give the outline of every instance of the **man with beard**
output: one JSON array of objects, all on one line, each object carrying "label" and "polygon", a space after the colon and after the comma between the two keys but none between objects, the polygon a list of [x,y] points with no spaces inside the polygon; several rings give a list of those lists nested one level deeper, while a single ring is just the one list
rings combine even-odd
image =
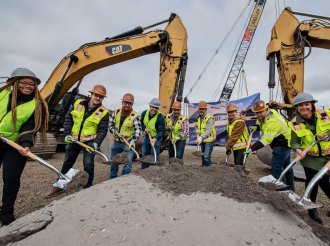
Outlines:
[{"label": "man with beard", "polygon": [[[139,114],[133,110],[134,96],[130,93],[125,93],[122,99],[122,105],[121,109],[115,110],[109,119],[109,131],[114,135],[115,139],[112,145],[111,150],[111,158],[123,152],[127,154],[128,158],[128,162],[124,164],[121,175],[125,175],[130,173],[132,169],[132,163],[134,155],[132,148],[135,148],[135,144],[138,140],[141,133],[141,122]],[[118,177],[118,164],[114,164],[111,166],[109,178],[112,179]],[[124,143],[123,138],[129,143],[129,147]]]},{"label": "man with beard", "polygon": [[[65,118],[64,127],[65,142],[67,143],[65,156],[61,171],[62,174],[66,174],[73,166],[81,150],[83,150],[83,166],[88,175],[88,182],[82,188],[88,188],[93,185],[94,173],[94,160],[95,154],[87,150],[75,143],[71,143],[71,139],[80,141],[97,150],[106,136],[107,134],[109,118],[109,110],[102,104],[103,100],[106,96],[106,88],[102,85],[95,85],[91,91],[88,91],[92,94],[86,100],[80,99],[76,100],[69,110]],[[46,195],[46,198],[50,198],[56,196],[65,190],[54,186],[51,192]]]},{"label": "man with beard", "polygon": [[[154,156],[153,150],[152,146],[154,146],[156,153],[156,158],[158,162],[163,137],[165,128],[165,120],[161,112],[159,112],[160,104],[160,100],[157,98],[153,98],[149,104],[149,109],[143,111],[141,115],[142,127],[146,134],[143,140],[142,145],[142,156],[144,157],[150,155]],[[149,168],[150,164],[142,161],[141,165],[141,169]]]},{"label": "man with beard", "polygon": [[176,158],[183,160],[184,152],[186,141],[189,135],[189,127],[187,118],[183,115],[182,116],[181,111],[182,107],[180,102],[176,101],[175,101],[171,107],[173,111],[172,112],[166,116],[166,131],[168,131],[170,136],[168,144],[168,150],[169,158],[173,158],[174,156],[174,146],[172,145],[175,145],[176,149]]},{"label": "man with beard", "polygon": [[246,148],[248,139],[248,133],[244,117],[239,115],[237,107],[235,104],[228,104],[226,109],[228,116],[228,122],[227,129],[228,139],[225,146],[226,148],[226,155],[229,156],[233,150],[234,160],[235,166],[242,166],[243,164],[244,156],[244,152]]},{"label": "man with beard", "polygon": [[[271,164],[272,170],[272,176],[277,179],[278,179],[283,171],[290,163],[290,154],[291,150],[290,147],[291,131],[287,124],[286,120],[275,110],[269,108],[263,100],[258,100],[255,104],[252,111],[256,113],[257,117],[257,124],[260,129],[262,134],[261,139],[253,144],[244,154],[249,155],[253,152],[264,147],[268,145],[272,148],[272,160]],[[291,168],[286,174],[284,178],[284,183],[288,185],[290,190],[294,191],[294,178],[293,169]]]},{"label": "man with beard", "polygon": [[212,164],[211,155],[213,150],[214,144],[216,137],[215,122],[215,118],[208,113],[207,110],[207,103],[204,101],[200,101],[198,105],[199,115],[198,115],[195,127],[197,135],[196,143],[202,146],[201,147],[201,148],[203,155],[201,156],[202,160],[202,166],[209,166]]}]

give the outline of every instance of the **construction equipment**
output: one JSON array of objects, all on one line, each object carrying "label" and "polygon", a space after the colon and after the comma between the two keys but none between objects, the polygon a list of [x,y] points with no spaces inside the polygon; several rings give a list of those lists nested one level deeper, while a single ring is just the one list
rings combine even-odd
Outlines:
[{"label": "construction equipment", "polygon": [[[172,13],[169,19],[162,21],[146,27],[138,27],[118,35],[96,42],[86,43],[76,50],[64,57],[54,70],[41,90],[41,96],[47,100],[50,112],[49,132],[56,137],[58,143],[64,143],[62,133],[60,130],[63,124],[66,113],[78,94],[78,88],[84,76],[98,69],[142,56],[159,52],[160,56],[159,93],[159,98],[162,106],[159,110],[165,115],[169,113],[171,105],[175,100],[182,101],[182,96],[187,62],[188,58],[187,53],[187,32],[178,15]],[[69,97],[61,107],[57,106],[65,96],[69,89],[73,87],[76,82],[77,84]],[[162,30],[158,29],[144,33],[147,30],[163,23],[167,23],[166,29]],[[56,145],[53,145],[49,153],[55,153]],[[35,149],[39,154],[42,150]]]},{"label": "construction equipment", "polygon": [[219,101],[229,101],[239,75],[244,63],[247,54],[257,28],[260,19],[265,5],[267,0],[255,0],[255,5],[242,39],[236,55],[230,71],[222,91]]},{"label": "construction equipment", "polygon": [[[70,169],[69,172],[64,175],[58,170],[53,166],[33,153],[29,151],[28,151],[26,155],[33,160],[36,161],[42,165],[49,169],[53,172],[58,175],[59,178],[57,182],[59,184],[60,188],[67,188],[74,182],[82,182],[82,180],[77,180],[79,179],[83,179],[85,175],[80,175],[84,172],[77,169]],[[22,149],[23,147],[13,141],[8,139],[1,134],[0,135],[0,139],[5,143],[18,150]]]},{"label": "construction equipment", "polygon": [[[270,92],[270,100],[269,104],[270,108],[287,111],[281,114],[289,119],[293,117],[296,109],[292,107],[295,96],[299,93],[304,92],[304,61],[311,53],[312,47],[316,47],[326,49],[330,49],[330,18],[306,13],[294,12],[289,8],[285,8],[274,25],[271,32],[271,39],[267,47],[267,58],[269,61],[269,81],[268,85]],[[284,103],[279,103],[274,101],[273,92],[275,85],[275,66],[277,66],[281,90]],[[258,158],[266,164],[271,165],[270,161],[271,149],[264,148],[257,152]],[[301,22],[295,17],[297,15],[313,18]],[[293,166],[296,177],[296,169],[297,165]],[[305,48],[307,48],[307,54],[305,54]],[[300,173],[299,178],[303,178]]]},{"label": "construction equipment", "polygon": [[67,141],[69,141],[71,143],[75,143],[79,145],[88,151],[92,153],[94,153],[100,155],[104,160],[102,163],[109,165],[116,163],[119,164],[124,164],[128,162],[128,159],[124,157],[124,158],[121,156],[119,156],[116,158],[111,159],[113,160],[109,160],[106,155],[95,149],[77,140],[75,140],[72,138],[68,138]]},{"label": "construction equipment", "polygon": [[[299,93],[304,91],[304,59],[309,56],[313,47],[328,49],[330,49],[330,17],[319,16],[305,13],[294,12],[289,8],[285,8],[277,20],[272,29],[271,35],[271,39],[267,47],[267,58],[269,61],[269,81],[268,86],[270,90],[270,107],[281,109],[286,109],[288,112],[288,117],[291,118],[294,114],[292,106],[295,96]],[[275,86],[275,65],[277,66],[284,104],[273,102],[273,90]],[[307,17],[312,17],[312,19],[301,22],[294,15],[299,15]],[[305,55],[305,48],[309,51]]]}]

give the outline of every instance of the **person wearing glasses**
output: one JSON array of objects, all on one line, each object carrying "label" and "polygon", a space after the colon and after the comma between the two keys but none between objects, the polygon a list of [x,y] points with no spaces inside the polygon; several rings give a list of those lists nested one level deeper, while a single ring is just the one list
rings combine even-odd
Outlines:
[{"label": "person wearing glasses", "polygon": [[25,68],[17,68],[12,73],[10,77],[7,81],[4,87],[0,88],[0,133],[8,139],[17,143],[22,147],[19,151],[15,149],[0,140],[0,168],[2,164],[3,185],[2,198],[2,204],[0,208],[0,221],[1,225],[8,225],[15,221],[14,212],[14,206],[20,187],[20,179],[27,161],[27,155],[34,143],[34,134],[40,130],[42,143],[46,143],[46,132],[48,120],[48,108],[46,103],[40,95],[38,87],[41,81],[33,72]]},{"label": "person wearing glasses", "polygon": [[[132,168],[132,163],[134,155],[133,149],[135,148],[135,144],[138,140],[140,136],[142,128],[141,127],[141,120],[139,114],[133,110],[134,97],[131,93],[127,93],[123,95],[122,102],[122,107],[116,110],[110,115],[109,120],[109,131],[113,134],[115,139],[111,147],[111,159],[118,154],[125,152],[128,157],[128,162],[124,164],[121,175],[125,175],[130,173]],[[118,164],[111,165],[109,178],[112,179],[118,177]],[[125,145],[124,138],[129,144],[129,146]]]},{"label": "person wearing glasses", "polygon": [[[154,154],[152,146],[154,146],[156,153],[157,161],[159,160],[159,156],[161,147],[162,139],[164,134],[165,128],[165,121],[164,117],[161,112],[159,112],[160,105],[160,100],[157,98],[153,98],[149,104],[149,109],[143,111],[141,115],[142,129],[146,134],[145,135],[142,144],[142,157],[150,155],[154,157]],[[141,162],[141,169],[149,168],[150,164],[145,162]]]},{"label": "person wearing glasses", "polygon": [[[75,143],[71,143],[72,139],[80,141],[97,150],[106,136],[107,135],[109,120],[109,111],[106,107],[102,105],[103,100],[106,96],[106,88],[102,85],[95,85],[91,91],[88,91],[92,94],[86,100],[80,99],[76,100],[69,110],[65,118],[64,127],[65,142],[67,143],[64,161],[61,170],[61,174],[66,174],[73,166],[81,150],[83,149],[83,166],[88,175],[88,179],[86,185],[83,186],[84,189],[88,188],[93,185],[94,173],[94,160],[95,154],[87,150]],[[63,192],[64,190],[58,187],[54,186],[50,193],[46,194],[46,198],[51,198]]]}]

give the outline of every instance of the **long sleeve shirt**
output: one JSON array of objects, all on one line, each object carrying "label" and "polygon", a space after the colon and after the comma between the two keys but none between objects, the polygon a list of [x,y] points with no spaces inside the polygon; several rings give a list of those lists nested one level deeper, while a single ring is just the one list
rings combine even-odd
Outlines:
[{"label": "long sleeve shirt", "polygon": [[[140,116],[138,116],[133,120],[134,133],[133,137],[130,139],[126,139],[129,141],[133,139],[135,141],[137,141],[139,138],[142,131],[141,120]],[[114,111],[110,114],[109,119],[109,130],[112,135],[115,131],[116,129],[119,133],[120,129],[117,129],[115,125],[116,111]],[[127,116],[122,116],[120,121],[120,125],[121,127],[123,123]]]},{"label": "long sleeve shirt", "polygon": [[[232,130],[231,136],[229,136],[226,144],[225,147],[229,149],[233,147],[238,139],[240,137],[244,130],[246,126],[245,122],[241,121],[237,121],[234,126]],[[236,117],[229,123],[231,123],[240,118],[241,117]]]}]

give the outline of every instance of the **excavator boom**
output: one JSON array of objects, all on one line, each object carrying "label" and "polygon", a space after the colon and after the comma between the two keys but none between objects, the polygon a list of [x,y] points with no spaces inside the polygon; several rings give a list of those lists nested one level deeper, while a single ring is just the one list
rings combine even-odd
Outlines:
[{"label": "excavator boom", "polygon": [[82,46],[73,52],[64,57],[52,73],[44,86],[41,90],[41,94],[47,101],[51,110],[55,107],[69,89],[86,75],[98,69],[149,54],[160,52],[160,67],[159,96],[162,106],[161,111],[165,113],[169,112],[172,103],[177,96],[179,101],[182,96],[183,87],[185,72],[185,68],[187,61],[187,32],[180,19],[177,15],[172,14],[168,21],[168,24],[165,30],[156,30],[145,33],[142,33],[144,29],[140,27],[134,30],[140,33],[132,35],[128,32],[124,34],[98,42],[88,43]]}]

